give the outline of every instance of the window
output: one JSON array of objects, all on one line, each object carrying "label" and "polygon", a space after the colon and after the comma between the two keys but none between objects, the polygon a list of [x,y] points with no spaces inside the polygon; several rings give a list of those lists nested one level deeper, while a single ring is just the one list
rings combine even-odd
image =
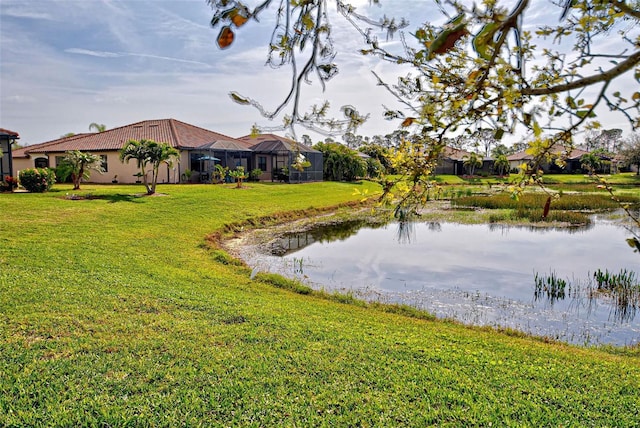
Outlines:
[{"label": "window", "polygon": [[107,155],[100,155],[101,159],[102,167],[104,171],[104,172],[108,172],[108,159]]},{"label": "window", "polygon": [[261,171],[266,172],[267,170],[267,160],[266,156],[258,156],[258,167]]},{"label": "window", "polygon": [[191,153],[190,156],[190,161],[191,171],[194,172],[200,172],[202,168],[202,165],[203,161],[199,159],[204,155],[200,153]]},{"label": "window", "polygon": [[36,158],[34,161],[34,166],[37,168],[48,168],[49,166],[49,162],[48,158],[44,158],[40,157],[42,158]]}]

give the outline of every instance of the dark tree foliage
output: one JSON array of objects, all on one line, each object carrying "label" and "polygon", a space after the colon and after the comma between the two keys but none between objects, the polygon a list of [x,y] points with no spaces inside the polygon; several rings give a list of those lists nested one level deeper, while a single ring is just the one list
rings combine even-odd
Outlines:
[{"label": "dark tree foliage", "polygon": [[357,152],[341,144],[333,142],[334,143],[317,143],[313,148],[322,152],[323,156],[323,171],[325,180],[334,181],[354,181],[367,175],[367,164],[365,160],[359,156]]}]

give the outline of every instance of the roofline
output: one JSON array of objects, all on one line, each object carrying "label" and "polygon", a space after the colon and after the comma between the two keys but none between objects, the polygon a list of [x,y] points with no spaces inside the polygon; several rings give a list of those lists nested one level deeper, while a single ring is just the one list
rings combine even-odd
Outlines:
[{"label": "roofline", "polygon": [[169,119],[169,126],[174,138],[176,142],[176,146],[179,148],[181,148],[183,146],[181,141],[178,135],[177,131],[175,127],[174,119]]}]

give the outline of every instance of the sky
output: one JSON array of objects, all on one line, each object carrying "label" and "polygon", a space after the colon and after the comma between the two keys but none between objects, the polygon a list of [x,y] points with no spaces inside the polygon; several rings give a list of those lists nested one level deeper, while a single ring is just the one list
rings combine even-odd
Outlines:
[{"label": "sky", "polygon": [[[0,5],[0,127],[19,132],[21,144],[35,144],[55,139],[69,132],[78,133],[89,132],[90,123],[104,124],[109,129],[145,120],[172,118],[234,137],[248,135],[252,125],[275,126],[282,124],[279,118],[271,122],[261,116],[254,108],[234,103],[228,95],[232,90],[253,98],[268,110],[272,110],[285,98],[290,82],[289,69],[275,70],[266,65],[268,40],[273,27],[273,10],[267,10],[259,23],[251,21],[238,30],[233,45],[225,50],[218,49],[215,42],[219,29],[211,29],[210,22],[213,12],[205,0],[1,0]],[[318,84],[305,86],[303,97],[306,106],[329,100],[336,116],[341,105],[352,105],[371,118],[357,133],[368,136],[391,133],[400,124],[382,119],[383,107],[399,107],[384,88],[376,85],[371,69],[393,82],[395,76],[408,70],[361,55],[357,51],[364,47],[361,36],[335,13],[330,20],[336,26],[334,37],[338,50],[336,60],[341,70],[322,93]],[[427,19],[441,19],[433,2],[426,0],[385,0],[398,8],[394,16],[408,17],[412,28]],[[376,17],[390,12],[363,0],[354,0],[359,12]],[[398,37],[388,41],[381,35],[383,43],[391,49],[400,45]],[[309,134],[315,142],[325,137],[298,128],[297,135]],[[618,118],[604,126],[628,128],[622,119]]]}]

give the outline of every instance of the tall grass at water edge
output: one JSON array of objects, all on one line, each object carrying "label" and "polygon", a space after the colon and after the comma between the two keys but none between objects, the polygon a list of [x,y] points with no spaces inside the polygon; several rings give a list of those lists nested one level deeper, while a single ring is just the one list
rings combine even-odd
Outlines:
[{"label": "tall grass at water edge", "polygon": [[[549,211],[545,217],[544,212],[544,207],[550,195],[543,193],[526,193],[517,199],[512,198],[510,194],[500,193],[492,195],[474,195],[460,197],[452,200],[452,205],[459,208],[472,207],[494,210],[512,210],[508,212],[502,212],[489,216],[490,221],[497,222],[508,220],[519,221],[524,220],[534,222],[558,222],[576,225],[585,225],[590,223],[589,213],[595,211],[610,210],[620,208],[619,202],[612,200],[608,194],[589,194],[585,193],[573,194],[564,194],[560,197],[552,200]],[[621,203],[638,204],[640,200],[636,195],[622,195],[617,197]]]}]

